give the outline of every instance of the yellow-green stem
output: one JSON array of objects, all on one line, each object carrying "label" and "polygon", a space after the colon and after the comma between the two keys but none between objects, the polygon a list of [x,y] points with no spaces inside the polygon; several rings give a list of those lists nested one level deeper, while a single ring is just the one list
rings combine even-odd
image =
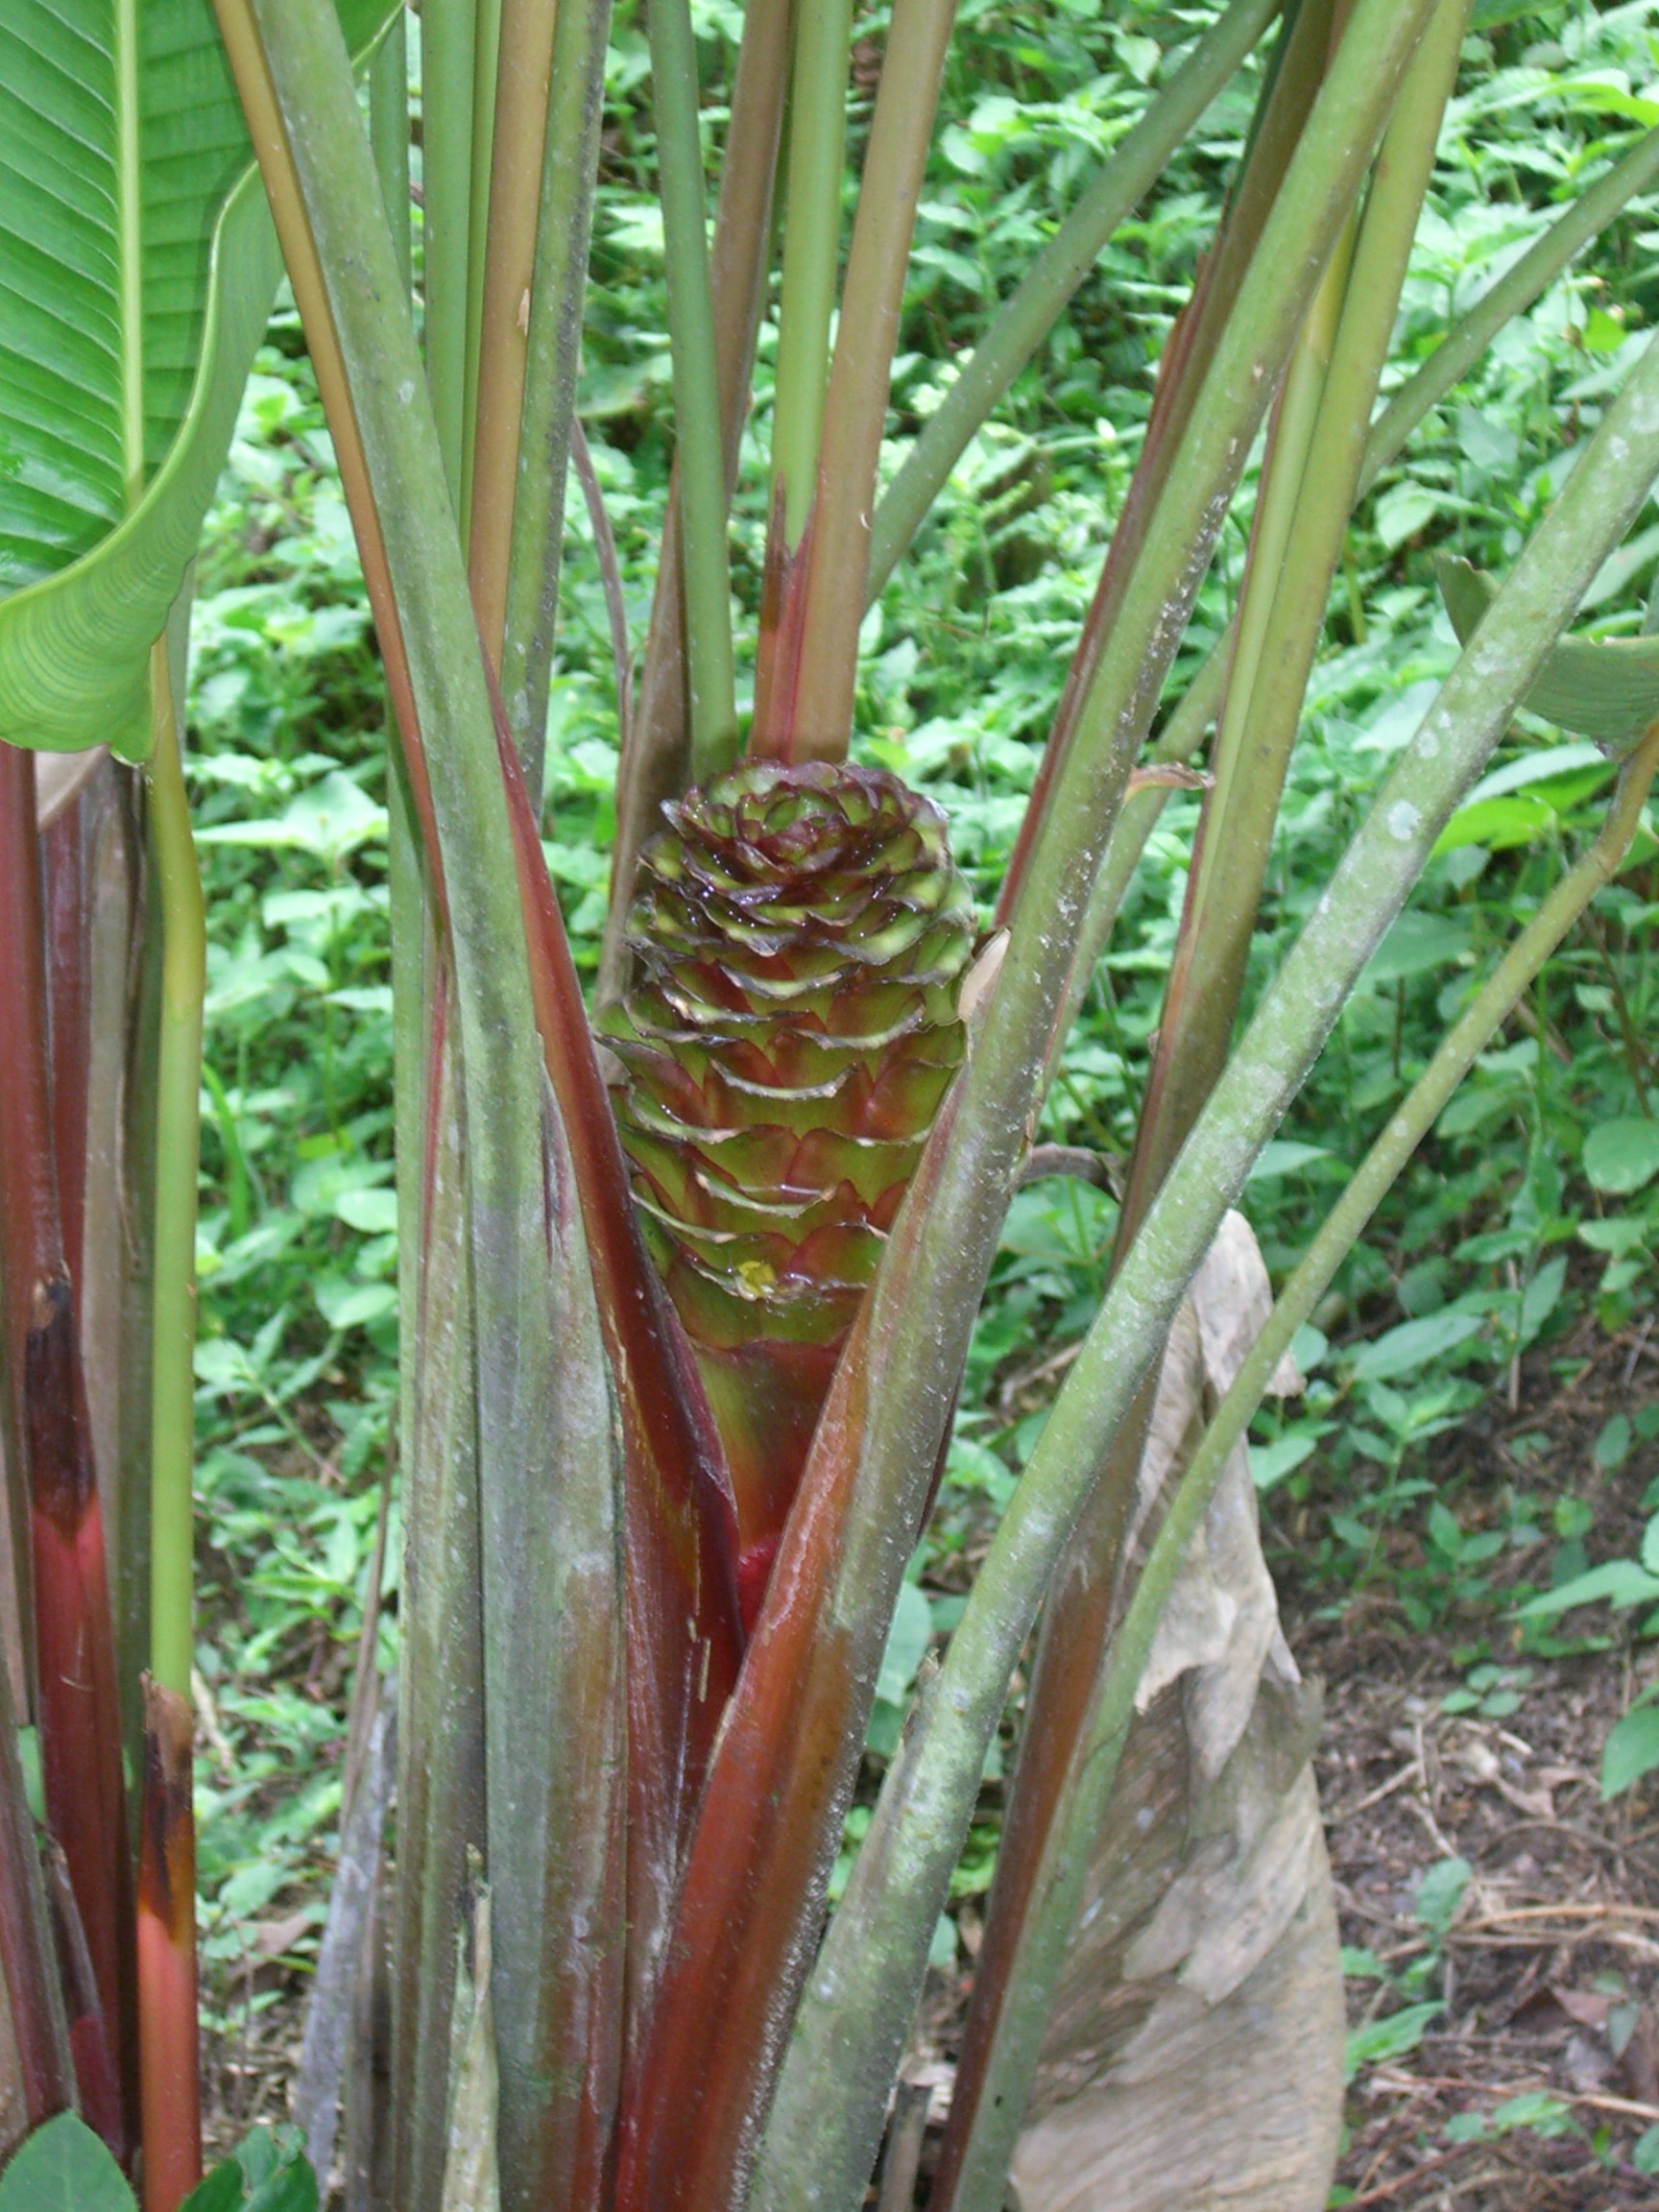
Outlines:
[{"label": "yellow-green stem", "polygon": [[186,797],[173,675],[165,638],[152,653],[155,742],[145,774],[163,936],[157,1109],[152,1414],[152,1674],[160,1685],[188,1700],[193,1650],[193,1534],[195,1281],[200,1078],[205,971],[204,905]]},{"label": "yellow-green stem", "polygon": [[737,750],[725,477],[699,113],[699,86],[695,46],[687,0],[655,0],[648,12],[661,204],[663,214],[679,478],[692,759],[697,780],[706,781],[733,759]]},{"label": "yellow-green stem", "polygon": [[780,727],[763,734],[769,747],[790,757],[844,757],[849,745],[856,680],[857,637],[864,611],[875,483],[916,212],[954,12],[954,0],[896,0],[861,184],[820,438],[818,480],[807,547],[799,662],[774,713]]},{"label": "yellow-green stem", "polygon": [[471,211],[471,150],[476,28],[474,0],[425,0],[421,21],[424,305],[424,347],[428,378],[447,481],[459,515],[464,469],[467,365],[468,272]]},{"label": "yellow-green stem", "polygon": [[840,237],[852,16],[851,0],[821,0],[797,13],[788,145],[786,224],[780,314],[773,446],[773,481],[782,490],[784,540],[794,551],[805,527],[816,478]]},{"label": "yellow-green stem", "polygon": [[474,450],[479,425],[479,400],[493,143],[497,99],[502,0],[474,0],[475,9],[469,171],[461,512],[469,532],[472,498]]}]

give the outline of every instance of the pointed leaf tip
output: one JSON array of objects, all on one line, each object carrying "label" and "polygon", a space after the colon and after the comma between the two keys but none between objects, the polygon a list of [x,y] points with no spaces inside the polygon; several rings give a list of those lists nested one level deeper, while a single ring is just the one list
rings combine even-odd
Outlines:
[{"label": "pointed leaf tip", "polygon": [[[1659,714],[1659,636],[1602,639],[1565,637],[1552,649],[1522,705],[1561,728],[1590,738],[1614,758],[1625,755]],[[1467,643],[1500,589],[1498,581],[1459,557],[1441,555],[1435,561],[1436,575],[1445,606],[1460,643]]]}]

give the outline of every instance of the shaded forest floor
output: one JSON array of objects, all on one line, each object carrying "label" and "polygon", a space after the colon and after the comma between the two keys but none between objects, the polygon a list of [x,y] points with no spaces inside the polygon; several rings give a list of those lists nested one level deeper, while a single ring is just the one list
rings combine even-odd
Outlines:
[{"label": "shaded forest floor", "polygon": [[[1659,1790],[1653,1776],[1604,1805],[1598,1781],[1605,1736],[1653,1672],[1649,1647],[1616,1632],[1603,1649],[1516,1665],[1472,1711],[1445,1711],[1469,1696],[1470,1621],[1455,1613],[1430,1631],[1404,1629],[1386,1575],[1334,1607],[1331,1593],[1286,1583],[1283,1595],[1298,1660],[1327,1684],[1320,1780],[1344,1943],[1396,1976],[1428,1970],[1423,1994],[1444,2001],[1414,2047],[1361,2067],[1349,2098],[1349,2143],[1340,2173],[1355,2206],[1403,2205],[1414,2212],[1591,2212],[1659,2204],[1659,2176],[1631,2163],[1635,2144],[1659,2122]],[[1611,1341],[1586,1323],[1573,1348],[1587,1363],[1568,1385],[1551,1386],[1548,1369],[1524,1375],[1515,1406],[1497,1405],[1479,1428],[1460,1431],[1447,1458],[1466,1528],[1517,1479],[1516,1439],[1543,1436],[1525,1467],[1526,1487],[1543,1498],[1583,1498],[1594,1509],[1594,1556],[1638,1555],[1644,1494],[1659,1471],[1659,1452],[1639,1449],[1612,1475],[1597,1468],[1591,1447],[1609,1417],[1659,1399],[1659,1343],[1649,1328]],[[1416,1886],[1431,1865],[1462,1860],[1470,1875],[1443,1931],[1425,1925]],[[1350,1979],[1350,2025],[1362,2026],[1399,2004],[1387,1979]],[[1572,1618],[1605,1633],[1612,1625],[1604,1607]],[[1484,1625],[1501,1662],[1503,1625],[1489,1616]]]}]

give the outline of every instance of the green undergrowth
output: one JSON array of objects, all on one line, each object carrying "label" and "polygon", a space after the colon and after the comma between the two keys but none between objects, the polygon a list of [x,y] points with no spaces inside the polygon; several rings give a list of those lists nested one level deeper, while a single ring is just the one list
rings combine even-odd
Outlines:
[{"label": "green undergrowth", "polygon": [[[203,1185],[200,1401],[204,1682],[211,1741],[200,1767],[206,1955],[221,2017],[275,1991],[251,1966],[310,1960],[338,1800],[341,1712],[360,1631],[395,1397],[396,1315],[382,692],[349,530],[295,317],[280,310],[256,369],[198,573],[189,762],[211,926]],[[1654,1606],[1527,1615],[1516,1608],[1633,1547],[1629,1517],[1659,1470],[1659,1410],[1610,1407],[1579,1471],[1536,1480],[1513,1437],[1502,1480],[1458,1443],[1491,1426],[1515,1375],[1560,1379],[1647,1315],[1659,1257],[1658,862],[1650,834],[1448,1111],[1297,1346],[1307,1389],[1261,1418],[1253,1450],[1272,1538],[1289,1542],[1315,1603],[1375,1590],[1402,1633],[1444,1633],[1475,1704],[1526,1696],[1527,1653],[1643,1631]],[[865,622],[861,745],[948,806],[960,857],[989,904],[1145,421],[1154,361],[1211,224],[1248,113],[1244,81],[1221,99],[958,468],[935,517]],[[1505,570],[1654,314],[1659,212],[1637,203],[1431,418],[1364,507],[1333,608],[1280,830],[1254,978],[1269,974],[1456,647],[1431,587],[1435,549]],[[890,464],[949,380],[949,368],[1205,11],[1062,0],[1017,10],[969,0],[921,212],[916,276],[902,336]],[[1489,957],[1537,903],[1610,786],[1594,753],[1524,716],[1383,946],[1247,1196],[1271,1271],[1281,1278]],[[1403,310],[1398,373],[1541,230],[1559,198],[1659,115],[1659,11],[1645,3],[1599,12],[1568,4],[1481,9],[1502,71],[1453,111]],[[975,1342],[944,1491],[897,1623],[872,1741],[880,1761],[927,1642],[943,1634],[1100,1291],[1115,1217],[1110,1195],[1075,1181],[1043,1181],[1015,1200]],[[672,423],[638,12],[623,8],[615,40],[582,400],[637,642],[649,607]],[[1155,833],[1049,1104],[1043,1135],[1120,1157],[1130,1143],[1182,899],[1196,802],[1175,793]],[[546,794],[547,856],[583,967],[595,961],[613,814],[615,686],[601,583],[580,500],[572,496]],[[742,687],[757,596],[772,351],[765,334],[733,538]],[[1639,628],[1659,564],[1653,511],[1592,589],[1581,624],[1611,636]],[[1204,589],[1171,696],[1221,631],[1241,572],[1248,501]],[[987,1887],[996,1843],[996,1767],[956,1887],[959,1906]],[[738,11],[709,0],[695,11],[710,65]],[[379,1657],[395,1655],[396,1527]]]}]

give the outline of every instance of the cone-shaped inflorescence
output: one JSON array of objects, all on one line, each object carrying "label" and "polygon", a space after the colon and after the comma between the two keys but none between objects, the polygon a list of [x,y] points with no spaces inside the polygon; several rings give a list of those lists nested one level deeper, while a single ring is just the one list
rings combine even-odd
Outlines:
[{"label": "cone-shaped inflorescence", "polygon": [[752,760],[665,807],[670,827],[646,847],[629,931],[634,981],[611,1036],[629,1076],[618,1110],[652,1247],[695,1350],[731,1460],[738,1505],[743,1609],[754,1619],[833,1366],[965,1043],[956,998],[975,928],[971,896],[950,858],[940,810],[885,772],[832,763]]}]

